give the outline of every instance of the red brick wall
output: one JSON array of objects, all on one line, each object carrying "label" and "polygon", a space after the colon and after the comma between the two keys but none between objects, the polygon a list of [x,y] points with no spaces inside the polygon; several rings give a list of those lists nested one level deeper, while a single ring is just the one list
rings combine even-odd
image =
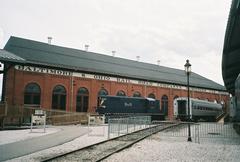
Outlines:
[{"label": "red brick wall", "polygon": [[[15,70],[14,68],[11,68],[7,74],[6,89],[6,96],[9,104],[23,105],[24,99],[24,89],[27,84],[33,82],[38,84],[41,88],[41,106],[45,108],[51,109],[52,99],[52,92],[54,87],[59,84],[65,87],[67,94],[66,107],[67,111],[76,111],[76,98],[77,92],[80,87],[85,87],[89,92],[89,105],[88,112],[94,112],[97,105],[97,96],[100,89],[103,88],[107,90],[110,95],[115,95],[119,90],[123,90],[127,96],[132,96],[134,92],[139,91],[143,97],[147,97],[151,93],[155,94],[156,98],[161,100],[162,96],[164,95],[168,96],[168,110],[169,118],[173,118],[173,100],[175,96],[183,97],[187,97],[187,91],[183,90],[164,88],[126,83],[122,83],[90,79],[83,78],[62,76],[46,74],[27,72]],[[196,92],[191,92],[191,97],[196,98],[203,99],[207,99],[211,101],[217,100],[219,102],[223,100],[226,104],[229,99],[229,96],[223,95],[214,94],[202,92],[198,92],[194,91]]]}]

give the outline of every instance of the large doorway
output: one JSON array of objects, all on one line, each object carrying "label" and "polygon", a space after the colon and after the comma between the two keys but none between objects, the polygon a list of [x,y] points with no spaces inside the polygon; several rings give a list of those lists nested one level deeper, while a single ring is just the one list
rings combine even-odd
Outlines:
[{"label": "large doorway", "polygon": [[55,109],[66,110],[66,90],[62,85],[58,85],[54,87],[52,94],[52,108]]},{"label": "large doorway", "polygon": [[168,116],[168,97],[165,95],[163,95],[161,99],[161,102],[162,110],[165,116]]},{"label": "large doorway", "polygon": [[87,89],[83,87],[79,88],[79,89],[77,93],[76,102],[76,111],[79,112],[86,112],[88,111],[89,97],[89,93]]}]

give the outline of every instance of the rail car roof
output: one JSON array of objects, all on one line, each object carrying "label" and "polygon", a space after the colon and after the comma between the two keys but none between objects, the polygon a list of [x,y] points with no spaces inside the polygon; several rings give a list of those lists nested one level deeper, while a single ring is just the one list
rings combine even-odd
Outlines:
[{"label": "rail car roof", "polygon": [[[29,64],[37,66],[47,66],[55,68],[85,72],[87,72],[124,77],[143,80],[180,85],[186,85],[186,76],[184,70],[181,70],[157,65],[141,62],[100,54],[92,52],[88,52],[81,50],[70,48],[62,47],[58,46],[26,39],[11,36],[3,50],[0,51],[0,54],[4,53],[8,53],[13,56],[6,61],[16,62],[17,64],[21,59],[21,63]],[[190,85],[194,87],[201,88],[224,91],[226,90],[225,87],[215,82],[197,74],[193,72],[190,77]],[[0,61],[5,61],[4,58],[0,57]]]},{"label": "rail car roof", "polygon": [[[215,103],[210,101],[197,99],[195,98],[191,98],[189,99],[197,105],[200,105],[198,104],[202,105],[206,105],[210,106],[210,105],[214,107],[217,107],[222,108],[222,105],[218,103]],[[180,97],[178,98],[174,99],[176,100],[186,100],[187,102],[187,97]]]}]

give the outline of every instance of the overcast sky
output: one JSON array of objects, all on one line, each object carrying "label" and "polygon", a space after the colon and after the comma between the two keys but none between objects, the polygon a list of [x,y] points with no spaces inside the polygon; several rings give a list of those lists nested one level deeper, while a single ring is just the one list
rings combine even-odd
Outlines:
[{"label": "overcast sky", "polygon": [[203,76],[223,85],[221,69],[221,64],[223,44],[226,26],[231,3],[231,0],[0,0],[0,47],[2,49],[11,35],[40,41],[47,42],[47,36],[53,37],[53,44],[72,48],[83,49],[85,44],[90,45],[89,50],[95,52],[110,55],[112,55],[111,51],[116,51],[116,56],[129,59],[136,60],[136,55],[140,56],[140,61],[156,64],[159,59],[161,65],[179,69],[183,69],[186,59],[189,59],[192,66],[193,71]]}]

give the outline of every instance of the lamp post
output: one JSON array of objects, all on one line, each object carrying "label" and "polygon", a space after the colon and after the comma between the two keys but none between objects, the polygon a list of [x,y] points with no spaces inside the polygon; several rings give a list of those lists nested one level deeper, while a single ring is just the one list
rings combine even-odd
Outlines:
[{"label": "lamp post", "polygon": [[191,63],[190,65],[188,58],[186,61],[186,64],[184,65],[186,74],[187,76],[187,83],[188,97],[188,141],[191,142],[192,142],[191,135],[190,120],[190,108],[189,95],[190,97],[189,88],[189,76],[191,72]]}]

